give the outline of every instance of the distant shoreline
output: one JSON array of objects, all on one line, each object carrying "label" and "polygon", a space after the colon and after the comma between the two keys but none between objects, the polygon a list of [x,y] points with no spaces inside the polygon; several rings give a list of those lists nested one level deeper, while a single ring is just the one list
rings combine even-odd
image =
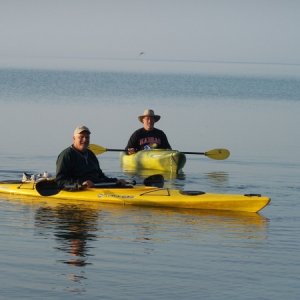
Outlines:
[{"label": "distant shoreline", "polygon": [[39,57],[0,57],[0,68],[43,69],[93,71],[137,72],[154,73],[187,73],[210,74],[235,74],[247,76],[260,76],[264,75],[273,76],[279,76],[300,77],[300,64],[282,63],[256,62],[213,61],[179,60],[158,59],[132,58],[89,58]]}]

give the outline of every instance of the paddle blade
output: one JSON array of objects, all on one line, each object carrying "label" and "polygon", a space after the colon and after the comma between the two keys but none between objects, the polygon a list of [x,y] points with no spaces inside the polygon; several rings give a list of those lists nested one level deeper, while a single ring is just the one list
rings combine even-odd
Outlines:
[{"label": "paddle blade", "polygon": [[161,188],[163,188],[164,184],[164,177],[160,174],[154,174],[156,175],[152,175],[146,178],[145,177],[144,184],[146,186],[151,186]]},{"label": "paddle blade", "polygon": [[52,180],[41,180],[36,183],[35,187],[38,193],[42,196],[51,196],[59,193],[60,191],[60,189],[57,184],[56,181]]},{"label": "paddle blade", "polygon": [[89,148],[95,155],[99,155],[107,151],[107,149],[99,145],[94,144],[90,144],[89,147]]},{"label": "paddle blade", "polygon": [[220,148],[218,149],[216,149],[210,150],[204,153],[204,155],[212,159],[219,160],[223,160],[227,159],[230,155],[230,154],[229,150]]}]

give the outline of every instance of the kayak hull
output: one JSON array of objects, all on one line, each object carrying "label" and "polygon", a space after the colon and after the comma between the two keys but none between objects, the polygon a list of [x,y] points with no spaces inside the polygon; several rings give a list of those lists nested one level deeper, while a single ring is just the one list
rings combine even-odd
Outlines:
[{"label": "kayak hull", "polygon": [[149,150],[145,150],[139,151],[137,153],[129,155],[124,152],[122,152],[120,157],[121,163],[123,170],[129,171],[150,170],[157,170],[167,172],[178,173],[184,166],[186,162],[186,157],[184,153],[174,150],[154,149]]},{"label": "kayak hull", "polygon": [[[143,186],[135,186],[128,188],[93,188],[77,191],[63,191],[51,196],[47,196],[48,200],[51,199],[73,200],[124,205],[135,205],[142,206],[163,207],[182,208],[191,209],[214,210],[257,212],[269,204],[270,198],[265,196],[257,195],[220,194],[205,193],[198,191],[184,191],[172,189]],[[0,183],[0,193],[4,193],[17,196],[42,197],[37,191],[34,183],[3,183]]]}]

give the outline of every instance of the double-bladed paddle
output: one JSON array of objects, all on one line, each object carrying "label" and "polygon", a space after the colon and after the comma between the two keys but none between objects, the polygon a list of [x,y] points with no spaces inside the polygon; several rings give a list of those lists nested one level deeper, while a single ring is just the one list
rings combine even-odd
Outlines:
[{"label": "double-bladed paddle", "polygon": [[[227,159],[230,155],[230,154],[229,150],[221,148],[216,148],[218,149],[214,149],[204,152],[187,152],[179,151],[184,154],[188,154],[203,155],[208,157],[212,159],[219,160],[223,160]],[[94,154],[99,155],[103,153],[108,151],[115,152],[121,152],[126,150],[124,149],[109,149],[96,144],[91,144],[90,143],[89,148]]]},{"label": "double-bladed paddle", "polygon": [[[37,182],[36,181],[35,187],[38,193],[42,196],[52,196],[57,194],[62,190],[74,191],[74,192],[85,189],[85,187],[77,184],[70,185],[63,188],[60,188],[55,180],[51,180],[45,179],[46,180],[41,180]],[[155,174],[148,177],[144,179],[143,184],[146,186],[151,186],[161,188],[164,186],[164,178],[163,176],[159,174]],[[121,186],[119,183],[111,182],[104,182],[102,183],[97,183],[95,184],[95,188],[122,188],[125,186]],[[136,184],[136,180],[131,180],[127,181],[128,186],[131,186]]]}]

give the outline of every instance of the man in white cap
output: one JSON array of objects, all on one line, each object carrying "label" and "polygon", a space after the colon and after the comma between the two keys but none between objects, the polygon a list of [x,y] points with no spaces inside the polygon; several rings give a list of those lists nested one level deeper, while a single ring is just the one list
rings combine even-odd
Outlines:
[{"label": "man in white cap", "polygon": [[155,114],[152,109],[146,109],[142,115],[137,118],[142,124],[143,122],[143,127],[135,131],[131,136],[125,149],[129,153],[127,154],[132,154],[138,151],[142,150],[155,148],[164,149],[172,149],[168,141],[166,134],[161,130],[154,127],[154,124],[160,120],[160,116]]},{"label": "man in white cap", "polygon": [[84,126],[78,126],[74,131],[72,145],[67,148],[60,153],[57,159],[56,166],[56,180],[60,188],[75,185],[86,187],[93,187],[95,183],[105,182],[120,183],[122,186],[126,181],[107,177],[101,170],[98,159],[92,151],[88,149],[90,138],[90,131],[88,127]]}]

